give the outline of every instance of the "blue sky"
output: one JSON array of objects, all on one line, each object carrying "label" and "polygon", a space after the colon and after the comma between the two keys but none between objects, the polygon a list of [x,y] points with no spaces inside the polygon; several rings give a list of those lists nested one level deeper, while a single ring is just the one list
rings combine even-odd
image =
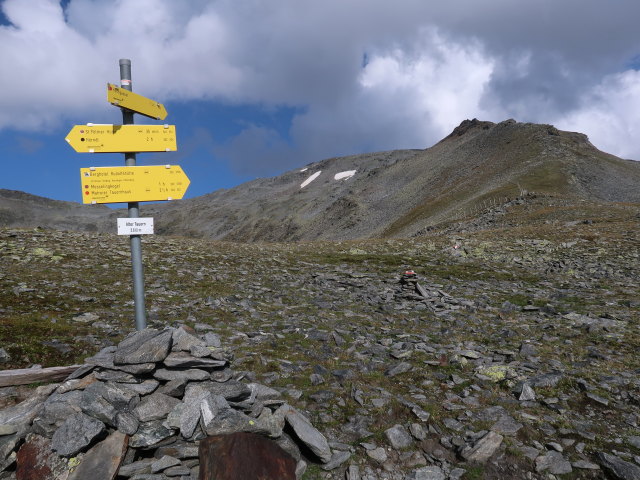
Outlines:
[{"label": "blue sky", "polygon": [[[264,0],[0,0],[0,154],[2,169],[0,188],[20,190],[56,199],[80,202],[79,168],[90,166],[122,166],[122,154],[77,154],[63,140],[73,125],[87,123],[121,123],[121,111],[106,102],[106,82],[119,83],[118,59],[132,59],[133,91],[164,103],[170,115],[162,123],[177,125],[178,153],[138,154],[138,165],[180,164],[192,181],[186,197],[197,196],[259,177],[275,175],[328,157],[400,148],[427,148],[441,139],[466,118],[477,118],[497,122],[507,119],[553,124],[562,129],[584,132],[598,148],[625,158],[640,160],[640,34],[637,28],[640,6],[638,0],[578,0],[523,2],[508,0],[429,2],[422,0],[280,0],[276,2]],[[136,114],[136,123],[158,123]]]}]

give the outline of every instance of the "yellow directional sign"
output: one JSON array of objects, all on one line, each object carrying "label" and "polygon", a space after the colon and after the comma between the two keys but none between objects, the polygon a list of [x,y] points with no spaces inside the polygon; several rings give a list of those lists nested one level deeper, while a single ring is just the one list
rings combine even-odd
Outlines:
[{"label": "yellow directional sign", "polygon": [[107,85],[107,100],[112,104],[158,120],[163,120],[167,117],[167,112],[163,104],[109,83]]},{"label": "yellow directional sign", "polygon": [[160,166],[101,167],[81,168],[82,195],[84,204],[103,203],[122,203],[146,201],[157,201],[179,199],[183,197],[190,183],[189,179],[179,166]]},{"label": "yellow directional sign", "polygon": [[177,150],[175,126],[171,125],[121,125],[99,124],[75,125],[65,139],[77,153],[86,153],[161,152]]}]

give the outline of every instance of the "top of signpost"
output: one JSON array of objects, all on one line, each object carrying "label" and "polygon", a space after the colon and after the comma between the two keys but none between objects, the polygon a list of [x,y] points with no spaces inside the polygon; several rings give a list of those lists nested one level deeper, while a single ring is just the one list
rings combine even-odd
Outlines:
[{"label": "top of signpost", "polygon": [[157,120],[163,120],[167,117],[167,112],[163,104],[160,103],[115,85],[107,83],[107,100],[112,104],[132,111]]}]

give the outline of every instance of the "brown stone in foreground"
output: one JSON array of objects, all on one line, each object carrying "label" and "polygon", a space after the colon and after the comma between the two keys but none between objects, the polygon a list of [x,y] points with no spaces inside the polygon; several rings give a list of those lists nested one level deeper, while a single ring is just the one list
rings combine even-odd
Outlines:
[{"label": "brown stone in foreground", "polygon": [[50,439],[37,435],[29,435],[24,443],[17,453],[16,466],[16,480],[60,480],[66,477],[66,460],[62,459],[52,451]]},{"label": "brown stone in foreground", "polygon": [[242,432],[226,435],[220,435],[208,437],[200,442],[199,449],[200,472],[198,480],[296,480],[295,470],[296,462],[293,457],[271,440],[267,438],[256,434]]}]

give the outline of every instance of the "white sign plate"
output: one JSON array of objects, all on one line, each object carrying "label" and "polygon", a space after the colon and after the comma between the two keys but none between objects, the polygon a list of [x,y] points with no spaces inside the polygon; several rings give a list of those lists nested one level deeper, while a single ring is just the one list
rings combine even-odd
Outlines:
[{"label": "white sign plate", "polygon": [[117,225],[118,235],[131,235],[154,234],[154,219],[151,217],[147,217],[143,218],[117,218]]}]

